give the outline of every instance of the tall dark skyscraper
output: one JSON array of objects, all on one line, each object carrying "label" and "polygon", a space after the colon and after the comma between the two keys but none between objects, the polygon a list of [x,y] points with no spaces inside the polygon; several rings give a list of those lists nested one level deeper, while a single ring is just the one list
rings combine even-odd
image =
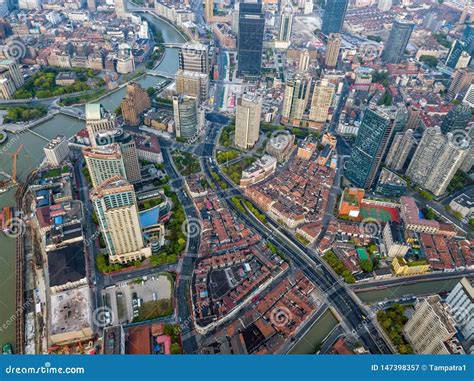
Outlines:
[{"label": "tall dark skyscraper", "polygon": [[414,24],[409,22],[402,21],[395,19],[387,42],[384,49],[382,53],[382,61],[385,63],[400,63],[405,51],[414,28]]},{"label": "tall dark skyscraper", "polygon": [[238,68],[237,75],[241,77],[246,75],[251,76],[259,75],[261,71],[261,65],[264,31],[265,17],[262,8],[262,4],[260,0],[247,0],[240,3],[238,42]]},{"label": "tall dark skyscraper", "polygon": [[326,5],[323,16],[322,22],[322,26],[321,30],[324,35],[328,35],[331,33],[340,33],[342,30],[343,24],[347,9],[349,1],[347,0],[327,0]]},{"label": "tall dark skyscraper", "polygon": [[450,110],[443,120],[441,126],[441,131],[445,134],[453,131],[457,129],[465,129],[468,125],[471,119],[471,112],[470,107],[463,105],[458,105]]},{"label": "tall dark skyscraper", "polygon": [[351,156],[346,166],[345,175],[355,186],[366,189],[370,188],[375,178],[392,131],[392,121],[390,116],[382,112],[366,109],[352,152]]}]

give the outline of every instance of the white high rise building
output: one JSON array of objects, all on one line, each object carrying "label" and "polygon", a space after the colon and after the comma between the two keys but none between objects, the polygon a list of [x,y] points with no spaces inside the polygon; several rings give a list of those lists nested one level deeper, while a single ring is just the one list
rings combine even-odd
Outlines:
[{"label": "white high rise building", "polygon": [[260,122],[262,103],[262,99],[258,96],[254,94],[245,94],[237,100],[236,113],[235,140],[235,145],[241,148],[246,149],[253,147],[259,138]]},{"label": "white high rise building", "polygon": [[137,202],[133,186],[121,177],[114,177],[107,180],[92,190],[90,198],[93,204],[99,222],[99,226],[109,254],[109,262],[113,264],[118,263],[124,264],[150,257],[151,255],[151,247],[145,247],[139,217]]},{"label": "white high rise building", "polygon": [[384,12],[388,12],[391,9],[392,5],[392,0],[379,0],[378,3],[377,8],[382,11]]},{"label": "white high rise building", "polygon": [[315,84],[312,99],[309,119],[313,121],[323,123],[327,121],[329,110],[332,104],[333,98],[335,91],[335,85],[324,79]]},{"label": "white high rise building", "polygon": [[62,135],[58,135],[49,142],[44,148],[45,155],[49,163],[54,166],[58,166],[62,161],[68,157],[69,153],[68,141],[66,137]]},{"label": "white high rise building", "polygon": [[389,150],[386,158],[385,163],[389,168],[395,171],[401,171],[415,142],[413,135],[413,130],[409,129],[405,132],[396,133],[391,146]]},{"label": "white high rise building", "polygon": [[474,108],[474,84],[471,84],[468,89],[463,99],[463,103],[471,107],[472,108]]}]

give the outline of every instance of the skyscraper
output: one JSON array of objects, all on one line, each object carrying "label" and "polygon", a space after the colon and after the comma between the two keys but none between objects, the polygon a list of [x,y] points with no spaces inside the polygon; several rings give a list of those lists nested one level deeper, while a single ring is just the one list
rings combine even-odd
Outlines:
[{"label": "skyscraper", "polygon": [[456,334],[456,330],[453,324],[452,318],[448,314],[443,306],[439,295],[435,295],[421,300],[416,304],[414,313],[403,328],[404,334],[417,353],[424,354],[451,354],[448,348],[445,343]]},{"label": "skyscraper", "polygon": [[246,149],[253,147],[259,138],[260,121],[262,102],[261,98],[254,94],[245,94],[237,100],[236,113],[235,138],[235,145],[241,148]]},{"label": "skyscraper", "polygon": [[179,69],[207,74],[209,73],[209,58],[208,47],[205,45],[195,41],[190,41],[183,44],[178,53]]},{"label": "skyscraper", "polygon": [[105,181],[116,176],[126,179],[126,172],[120,148],[118,144],[115,143],[99,147],[89,147],[83,148],[83,153],[91,179],[93,188],[100,185]]},{"label": "skyscraper", "polygon": [[133,183],[141,180],[141,173],[137,150],[136,148],[135,139],[121,128],[117,128],[117,129],[100,133],[97,136],[97,142],[98,146],[106,146],[115,143],[119,145],[121,155],[125,171],[125,176],[128,181]]},{"label": "skyscraper", "polygon": [[470,107],[463,105],[458,105],[453,107],[444,118],[441,124],[441,130],[445,135],[447,132],[451,132],[455,130],[460,129],[464,130],[468,125],[471,120],[472,116]]},{"label": "skyscraper", "polygon": [[457,70],[453,73],[451,82],[449,87],[448,92],[451,96],[455,96],[460,93],[464,92],[474,81],[474,70],[467,68],[465,69],[461,69]]},{"label": "skyscraper", "polygon": [[437,126],[426,130],[422,138],[408,167],[406,174],[413,182],[432,192],[434,195],[439,196],[445,192],[452,178],[461,165],[468,151],[468,143],[455,141],[451,132],[446,135],[442,134],[440,127]]},{"label": "skyscraper", "polygon": [[96,11],[97,7],[96,6],[96,0],[87,0],[87,8],[88,10],[94,12],[92,11]]},{"label": "skyscraper", "polygon": [[127,91],[124,99],[121,104],[121,109],[123,118],[125,123],[131,126],[136,126],[140,124],[140,114],[151,107],[151,101],[147,91],[142,88],[139,84],[134,82],[130,82],[127,86]]},{"label": "skyscraper", "polygon": [[240,5],[239,18],[238,51],[238,59],[237,74],[239,77],[250,76],[258,76],[261,71],[261,66],[263,43],[265,21],[265,17],[262,8],[261,0],[244,0]]},{"label": "skyscraper", "polygon": [[5,59],[0,61],[0,99],[11,99],[16,90],[20,88],[24,84],[24,79],[21,73],[20,68],[18,64],[15,60]]},{"label": "skyscraper", "polygon": [[414,28],[414,24],[410,22],[406,22],[401,20],[395,19],[393,23],[392,28],[390,32],[389,37],[381,56],[383,63],[400,63],[404,54],[413,30]]},{"label": "skyscraper", "polygon": [[195,72],[184,70],[178,70],[175,76],[176,90],[179,94],[183,94],[192,96],[197,98],[198,104],[206,101],[208,97],[209,87],[209,75],[199,72]]},{"label": "skyscraper", "polygon": [[384,12],[388,12],[391,9],[392,5],[392,0],[379,0],[377,6],[378,9]]},{"label": "skyscraper", "polygon": [[283,103],[282,116],[290,121],[294,119],[301,120],[303,116],[308,103],[311,84],[311,79],[303,73],[297,73],[292,79],[288,79],[286,83]]},{"label": "skyscraper", "polygon": [[453,41],[453,42],[445,62],[446,66],[447,66],[453,69],[456,69],[460,58],[465,48],[465,46],[464,42],[459,40],[458,40]]},{"label": "skyscraper", "polygon": [[326,5],[323,16],[322,22],[322,26],[321,30],[324,35],[328,35],[331,33],[341,33],[343,26],[343,24],[347,9],[349,0],[327,0]]},{"label": "skyscraper", "polygon": [[335,33],[331,33],[329,36],[328,41],[326,52],[325,61],[326,66],[329,67],[335,67],[337,64],[341,43],[341,39],[339,34]]},{"label": "skyscraper", "polygon": [[204,16],[207,23],[211,23],[212,22],[213,14],[213,10],[214,4],[213,0],[205,0],[204,2],[205,14]]},{"label": "skyscraper", "polygon": [[279,41],[286,41],[286,42],[290,41],[291,32],[292,28],[293,20],[293,15],[291,11],[291,7],[290,9],[285,9],[281,14],[280,18],[279,37]]},{"label": "skyscraper", "polygon": [[173,97],[173,105],[176,135],[179,138],[189,139],[195,136],[198,132],[198,113],[197,102],[196,98],[188,96],[179,95]]},{"label": "skyscraper", "polygon": [[392,123],[390,115],[381,110],[376,110],[366,109],[357,136],[351,155],[346,167],[345,175],[356,187],[369,189],[374,181],[387,145],[392,129]]},{"label": "skyscraper", "polygon": [[310,62],[310,58],[309,51],[306,49],[305,49],[300,53],[298,65],[298,70],[304,72],[308,70]]},{"label": "skyscraper", "polygon": [[151,248],[144,247],[144,243],[140,223],[136,197],[134,191],[133,186],[123,179],[119,177],[113,177],[96,187],[91,192],[91,198],[99,223],[100,229],[108,251],[110,264],[119,263],[123,264],[146,258],[151,256]]},{"label": "skyscraper", "polygon": [[124,18],[128,17],[127,11],[128,13],[127,5],[127,1],[125,0],[115,0],[115,12],[118,18]]},{"label": "skyscraper", "polygon": [[100,103],[90,103],[85,105],[86,126],[88,133],[90,143],[93,147],[98,145],[97,144],[96,138],[98,134],[102,132],[114,130],[116,127],[116,118],[114,114],[108,112],[102,107]]},{"label": "skyscraper", "polygon": [[467,278],[463,278],[454,288],[447,297],[446,300],[450,307],[458,328],[462,332],[465,341],[470,348],[474,343],[474,289],[472,281]]},{"label": "skyscraper", "polygon": [[389,149],[387,156],[385,160],[385,164],[392,170],[400,172],[403,168],[405,164],[409,154],[411,150],[415,144],[415,140],[413,136],[413,130],[409,129],[405,132],[399,132],[395,134],[393,141]]},{"label": "skyscraper", "polygon": [[335,91],[335,85],[328,82],[327,80],[323,79],[315,84],[312,98],[309,119],[313,121],[323,123],[327,121],[329,109],[332,103],[333,98]]}]

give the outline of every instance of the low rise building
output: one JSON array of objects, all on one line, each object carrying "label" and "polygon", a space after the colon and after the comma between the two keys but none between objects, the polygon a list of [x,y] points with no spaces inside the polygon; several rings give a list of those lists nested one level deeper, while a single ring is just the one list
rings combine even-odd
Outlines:
[{"label": "low rise building", "polygon": [[459,213],[464,218],[468,218],[474,215],[474,189],[471,190],[458,196],[451,201],[449,205],[452,210]]},{"label": "low rise building", "polygon": [[242,177],[240,181],[240,186],[244,188],[251,185],[261,181],[265,179],[273,173],[276,169],[277,161],[275,157],[268,155],[263,155],[262,158],[253,163],[250,167],[246,168],[242,173]]},{"label": "low rise building", "polygon": [[402,257],[395,257],[392,262],[392,267],[394,272],[396,276],[406,276],[424,274],[429,270],[430,266],[424,261],[408,262]]},{"label": "low rise building", "polygon": [[410,247],[405,241],[403,229],[401,225],[397,222],[387,222],[383,230],[383,238],[388,258],[389,257],[404,257],[407,253]]}]

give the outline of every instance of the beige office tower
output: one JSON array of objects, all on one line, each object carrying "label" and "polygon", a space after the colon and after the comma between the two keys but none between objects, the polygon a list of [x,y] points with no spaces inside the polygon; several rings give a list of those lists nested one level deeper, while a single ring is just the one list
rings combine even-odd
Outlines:
[{"label": "beige office tower", "polygon": [[308,50],[306,49],[300,53],[298,70],[304,72],[308,70],[310,62],[310,55]]},{"label": "beige office tower", "polygon": [[115,0],[115,12],[118,18],[127,18],[128,16],[127,4],[127,0]]},{"label": "beige office tower", "polygon": [[446,190],[452,178],[463,162],[468,152],[468,141],[463,142],[457,141],[455,136],[450,133],[443,135],[439,126],[437,126],[426,130],[418,146],[407,170],[407,176],[415,183],[430,191],[436,196],[442,195]]},{"label": "beige office tower", "polygon": [[205,74],[209,74],[209,55],[207,46],[195,41],[190,41],[183,44],[179,51],[178,56],[179,69],[184,70],[204,73]]},{"label": "beige office tower", "polygon": [[116,126],[116,118],[114,114],[108,113],[103,109],[100,103],[94,103],[92,104],[86,104],[85,110],[86,118],[86,127],[88,134],[90,143],[93,147],[97,145],[97,135],[103,132],[115,130]]},{"label": "beige office tower", "polygon": [[209,89],[209,75],[204,73],[184,70],[178,70],[175,75],[176,89],[177,93],[179,94],[192,96],[196,98],[199,104],[204,103],[208,99]]},{"label": "beige office tower", "polygon": [[21,73],[20,68],[17,62],[9,59],[0,60],[0,99],[12,99],[14,94],[24,83],[24,79]]},{"label": "beige office tower", "polygon": [[245,94],[237,100],[236,111],[235,141],[235,145],[243,149],[248,149],[254,146],[259,139],[260,121],[262,105],[262,99],[258,96],[254,94]]},{"label": "beige office tower", "polygon": [[456,334],[452,319],[442,302],[440,296],[436,295],[418,302],[415,308],[415,312],[405,325],[403,330],[405,335],[412,346],[416,353],[423,354],[451,354],[446,343]]},{"label": "beige office tower", "polygon": [[147,258],[151,256],[151,248],[145,247],[140,223],[136,197],[133,186],[121,177],[113,177],[104,182],[99,186],[92,189],[90,197],[94,207],[99,223],[100,229],[108,251],[110,264],[119,263],[124,264]]},{"label": "beige office tower", "polygon": [[400,132],[395,134],[392,144],[389,150],[386,158],[385,163],[390,169],[400,172],[403,168],[405,164],[409,154],[411,150],[415,144],[415,140],[413,136],[413,130],[409,129],[405,132]]},{"label": "beige office tower", "polygon": [[417,107],[411,105],[408,109],[408,118],[406,126],[406,129],[410,129],[414,131],[418,128],[420,121],[420,117],[421,109]]},{"label": "beige office tower", "polygon": [[211,23],[213,18],[213,9],[214,3],[213,5],[213,0],[204,0],[204,4],[205,12],[204,16],[207,23]]},{"label": "beige office tower", "polygon": [[335,90],[335,85],[324,79],[317,82],[314,87],[312,99],[309,119],[313,121],[322,123],[326,122],[328,117],[329,109],[332,103]]},{"label": "beige office tower", "polygon": [[120,148],[116,142],[105,146],[97,147],[89,147],[83,148],[83,153],[91,179],[93,187],[97,187],[105,181],[113,177],[118,176],[122,178],[126,178],[126,173]]},{"label": "beige office tower", "polygon": [[468,68],[463,69],[458,69],[453,73],[450,85],[448,91],[450,95],[454,96],[465,91],[474,81],[474,70]]},{"label": "beige office tower", "polygon": [[284,118],[301,120],[303,116],[308,103],[311,81],[310,77],[302,73],[298,73],[291,79],[287,80],[283,103],[282,115]]},{"label": "beige office tower", "polygon": [[340,49],[341,45],[341,39],[339,34],[337,33],[332,33],[329,35],[327,47],[326,51],[325,64],[328,67],[336,67],[338,59]]},{"label": "beige office tower", "polygon": [[90,11],[96,11],[97,7],[96,4],[96,0],[87,0],[87,9]]}]

